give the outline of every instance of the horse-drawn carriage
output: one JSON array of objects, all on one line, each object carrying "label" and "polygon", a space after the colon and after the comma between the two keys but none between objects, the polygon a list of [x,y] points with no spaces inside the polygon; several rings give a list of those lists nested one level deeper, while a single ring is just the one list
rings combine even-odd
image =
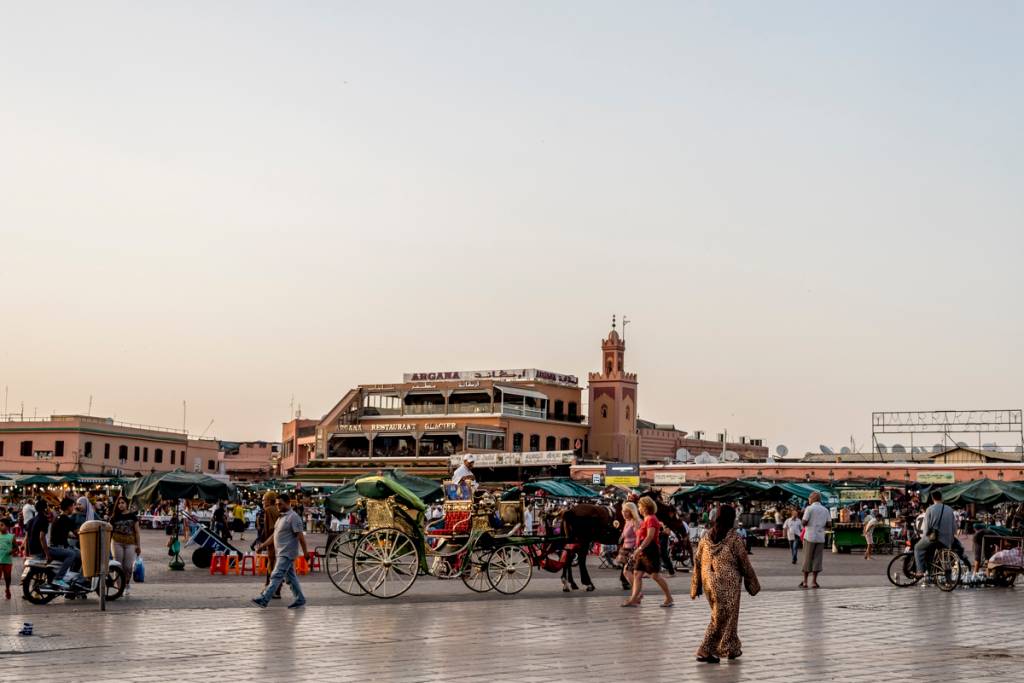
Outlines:
[{"label": "horse-drawn carriage", "polygon": [[361,497],[357,504],[365,513],[366,527],[334,538],[325,553],[328,575],[337,588],[350,595],[368,594],[380,598],[394,598],[406,592],[421,574],[441,579],[461,579],[466,586],[476,592],[496,591],[510,596],[521,591],[530,583],[534,564],[554,571],[548,557],[552,539],[522,534],[524,510],[522,501],[500,501],[488,492],[473,492],[467,500],[461,495],[452,497],[450,487],[444,486],[449,495],[443,502],[444,515],[438,524],[428,525],[424,517],[426,504],[398,481],[383,477],[366,477],[355,482]]}]

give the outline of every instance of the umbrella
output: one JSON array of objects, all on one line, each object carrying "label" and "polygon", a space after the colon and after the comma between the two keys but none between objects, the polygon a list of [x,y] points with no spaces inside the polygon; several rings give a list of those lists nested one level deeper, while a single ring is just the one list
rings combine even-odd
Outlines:
[{"label": "umbrella", "polygon": [[190,473],[179,470],[171,472],[158,472],[137,479],[123,488],[123,495],[137,504],[146,505],[157,499],[187,499],[200,498],[207,501],[225,500],[235,497],[236,491],[235,487],[218,479],[199,473]]},{"label": "umbrella", "polygon": [[[440,484],[433,480],[407,474],[398,469],[384,470],[383,477],[398,483],[422,501],[429,503],[442,497],[442,488]],[[337,515],[343,514],[354,506],[360,497],[365,497],[358,490],[356,485],[360,480],[335,489],[325,500],[325,506],[333,513]]]}]

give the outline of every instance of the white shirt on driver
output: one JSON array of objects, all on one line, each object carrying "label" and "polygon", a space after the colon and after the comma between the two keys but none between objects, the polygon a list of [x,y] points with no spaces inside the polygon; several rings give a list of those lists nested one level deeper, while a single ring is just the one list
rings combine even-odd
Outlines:
[{"label": "white shirt on driver", "polygon": [[468,477],[475,480],[475,476],[470,468],[464,463],[458,468],[457,468],[452,478],[452,482],[457,485],[464,479]]}]

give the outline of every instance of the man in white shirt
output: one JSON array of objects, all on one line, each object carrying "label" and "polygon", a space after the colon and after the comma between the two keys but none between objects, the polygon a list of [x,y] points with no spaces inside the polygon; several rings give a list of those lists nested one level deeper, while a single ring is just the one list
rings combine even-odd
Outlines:
[{"label": "man in white shirt", "polygon": [[459,486],[465,479],[471,486],[476,484],[475,476],[472,470],[472,465],[475,461],[474,456],[466,454],[463,458],[463,464],[454,472],[452,479],[452,483]]},{"label": "man in white shirt", "polygon": [[863,534],[867,545],[865,555],[865,559],[872,559],[874,530],[878,523],[878,519],[874,511],[869,511],[864,521]]},{"label": "man in white shirt", "polygon": [[809,506],[805,509],[802,519],[805,527],[804,538],[803,580],[799,587],[808,588],[807,581],[809,574],[813,575],[813,582],[811,587],[816,589],[820,587],[817,580],[818,575],[822,569],[825,539],[825,528],[831,523],[831,513],[820,502],[821,496],[817,491],[809,495]]},{"label": "man in white shirt", "polygon": [[786,538],[791,550],[792,564],[796,564],[798,559],[798,555],[801,539],[801,533],[803,529],[803,525],[799,515],[799,511],[794,508],[791,517],[783,523],[783,528],[786,534]]},{"label": "man in white shirt", "polygon": [[27,528],[29,523],[36,515],[36,509],[31,502],[26,502],[22,509],[22,522],[23,528]]}]

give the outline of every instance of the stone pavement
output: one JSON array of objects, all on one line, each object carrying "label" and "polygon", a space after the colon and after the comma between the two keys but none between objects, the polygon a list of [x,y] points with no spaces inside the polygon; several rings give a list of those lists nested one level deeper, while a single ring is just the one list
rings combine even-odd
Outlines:
[{"label": "stone pavement", "polygon": [[[935,589],[890,587],[883,574],[889,556],[870,563],[859,556],[826,555],[822,591],[798,591],[798,574],[784,549],[757,549],[752,559],[765,589],[757,598],[744,597],[740,623],[745,655],[740,660],[715,666],[695,664],[693,656],[709,617],[706,602],[688,600],[689,574],[668,579],[678,601],[674,610],[659,609],[656,586],[647,585],[648,603],[642,609],[624,609],[614,570],[595,570],[598,592],[562,594],[557,575],[537,571],[530,586],[517,597],[472,593],[460,582],[421,577],[407,594],[389,601],[343,595],[321,574],[302,578],[310,604],[301,611],[285,610],[289,595],[264,611],[247,603],[262,583],[262,578],[212,576],[189,565],[186,572],[168,572],[160,534],[146,532],[144,542],[148,581],[101,614],[95,599],[34,606],[19,598],[0,602],[0,681],[215,680],[228,676],[269,680],[404,681],[466,680],[517,681],[601,681],[623,679],[649,682],[694,677],[711,681],[778,681],[1009,680],[1024,664],[1024,635],[1019,628],[1019,592],[1012,589],[960,590],[947,595]],[[26,638],[15,635],[24,620],[34,623],[35,635]]]},{"label": "stone pavement", "polygon": [[[58,600],[44,612],[0,616],[0,679],[38,681],[215,681],[228,676],[280,681],[574,681],[698,679],[712,681],[785,681],[1008,680],[1019,675],[1024,647],[1019,610],[1021,597],[1012,589],[961,590],[946,595],[934,589],[863,588],[765,592],[755,598],[744,596],[741,623],[744,657],[715,666],[697,664],[692,657],[708,620],[707,603],[680,598],[674,610],[659,609],[654,594],[641,609],[622,609],[619,594],[547,593],[493,600],[466,593],[458,602],[361,599],[344,605],[310,605],[301,610],[287,610],[280,602],[265,610],[241,603],[251,591],[237,584],[220,588],[236,597],[232,606],[219,609],[148,608],[132,597],[101,616],[94,605],[71,612]],[[26,618],[35,623],[34,637],[13,635]]]}]

